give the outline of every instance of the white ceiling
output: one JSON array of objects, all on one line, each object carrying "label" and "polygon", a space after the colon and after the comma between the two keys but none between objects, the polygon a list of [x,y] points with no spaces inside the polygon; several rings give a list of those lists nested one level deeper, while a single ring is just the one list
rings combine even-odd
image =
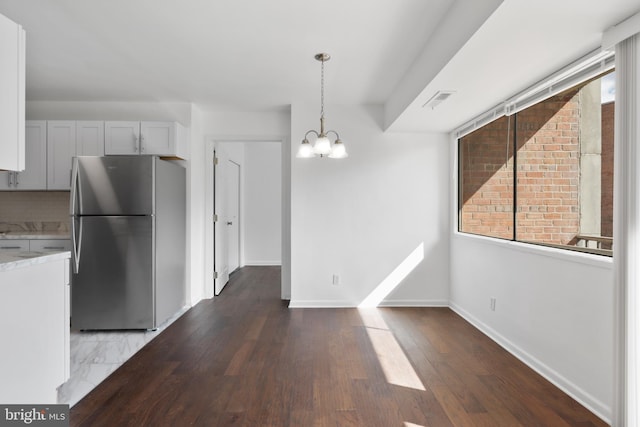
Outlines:
[{"label": "white ceiling", "polygon": [[[392,130],[447,131],[599,45],[602,31],[640,10],[639,0],[535,0],[324,0],[318,2],[291,0],[0,0],[0,13],[23,25],[27,32],[27,100],[58,101],[104,101],[193,102],[206,109],[262,110],[284,108],[294,102],[319,103],[319,63],[312,58],[315,53],[325,51],[333,56],[326,66],[326,100],[328,104],[381,104],[395,102],[397,113],[387,118]],[[456,90],[456,94],[434,111],[420,107],[438,89]],[[448,43],[457,33],[464,43]],[[430,56],[438,59],[427,69]],[[406,86],[407,76],[413,76],[411,86]],[[475,11],[482,8],[488,19]],[[478,19],[465,19],[465,13]]]}]

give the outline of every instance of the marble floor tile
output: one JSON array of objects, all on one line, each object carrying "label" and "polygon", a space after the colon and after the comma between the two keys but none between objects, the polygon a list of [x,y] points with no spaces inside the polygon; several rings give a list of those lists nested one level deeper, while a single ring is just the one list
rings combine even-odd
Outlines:
[{"label": "marble floor tile", "polygon": [[70,344],[70,379],[58,388],[58,403],[73,406],[138,351],[187,311],[186,307],[168,320],[155,331],[97,331],[89,332],[71,331]]}]

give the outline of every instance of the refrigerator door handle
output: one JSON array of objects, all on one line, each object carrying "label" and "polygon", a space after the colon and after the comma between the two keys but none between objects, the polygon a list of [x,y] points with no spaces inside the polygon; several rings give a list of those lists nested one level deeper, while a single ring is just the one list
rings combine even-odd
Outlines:
[{"label": "refrigerator door handle", "polygon": [[82,204],[80,198],[80,186],[78,170],[79,166],[77,158],[73,158],[72,164],[71,177],[70,211],[71,219],[73,259],[73,267],[74,273],[78,273],[81,249],[82,233],[82,218],[77,216],[80,212],[77,211],[79,205],[81,211]]},{"label": "refrigerator door handle", "polygon": [[[72,235],[73,263],[73,267],[74,273],[78,273],[79,269],[79,265],[81,252],[82,238],[82,218],[80,217],[72,216]],[[78,224],[78,226],[75,225]]]},{"label": "refrigerator door handle", "polygon": [[71,174],[71,183],[70,206],[70,215],[75,215],[79,213],[76,210],[76,204],[78,197],[78,189],[79,185],[78,178],[78,162],[77,157],[73,159]]}]

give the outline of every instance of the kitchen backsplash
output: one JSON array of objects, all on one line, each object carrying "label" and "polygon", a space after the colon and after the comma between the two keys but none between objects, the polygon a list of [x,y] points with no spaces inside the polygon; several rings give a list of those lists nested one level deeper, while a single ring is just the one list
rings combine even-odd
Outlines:
[{"label": "kitchen backsplash", "polygon": [[41,192],[8,192],[0,192],[0,232],[7,231],[69,231],[69,192],[57,192],[53,191]]}]

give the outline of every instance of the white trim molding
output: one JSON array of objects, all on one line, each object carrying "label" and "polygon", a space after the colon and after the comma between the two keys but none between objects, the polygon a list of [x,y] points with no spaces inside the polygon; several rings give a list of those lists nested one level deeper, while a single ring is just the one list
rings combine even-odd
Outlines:
[{"label": "white trim molding", "polygon": [[637,260],[640,254],[640,132],[637,119],[640,114],[640,33],[616,44],[616,86],[614,168],[614,230],[615,252],[614,256],[615,310],[616,339],[614,416],[613,425],[617,427],[635,427],[640,425],[640,410],[639,406],[640,392],[640,313],[640,267]]},{"label": "white trim molding", "polygon": [[[353,301],[341,300],[291,300],[288,308],[359,308],[359,303]],[[449,307],[449,300],[384,300],[376,307],[418,307],[422,308],[429,307],[439,308],[444,307]]]},{"label": "white trim molding", "polygon": [[603,33],[602,42],[602,49],[605,50],[613,49],[617,44],[627,39],[632,37],[640,32],[640,11],[619,23],[608,29]]},{"label": "white trim molding", "polygon": [[419,300],[421,299],[413,300],[392,300],[383,300],[377,307],[425,307],[429,308],[430,307],[434,308],[449,307],[449,300]]}]

